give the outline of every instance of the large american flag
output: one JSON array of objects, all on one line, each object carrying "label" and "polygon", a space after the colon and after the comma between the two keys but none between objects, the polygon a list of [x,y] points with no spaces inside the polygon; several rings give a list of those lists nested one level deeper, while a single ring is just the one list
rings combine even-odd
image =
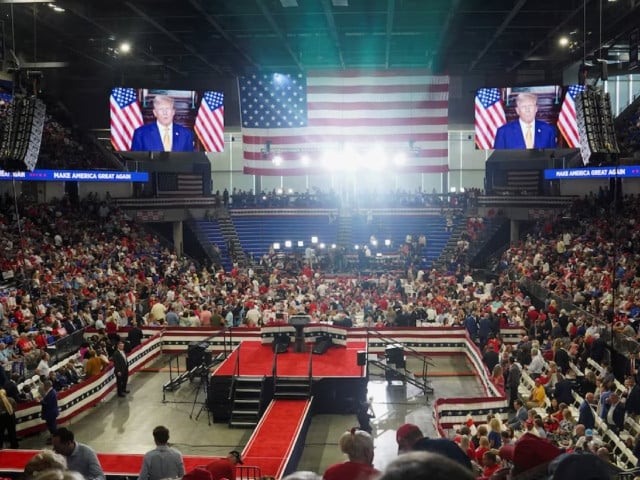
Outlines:
[{"label": "large american flag", "polygon": [[206,91],[203,95],[195,122],[195,131],[206,152],[220,152],[224,151],[224,119],[223,92]]},{"label": "large american flag", "polygon": [[203,193],[203,180],[202,175],[198,174],[161,172],[157,172],[157,192],[158,196],[201,196]]},{"label": "large american flag", "polygon": [[111,143],[117,151],[127,151],[131,150],[131,143],[134,130],[143,124],[143,118],[135,89],[119,87],[112,89],[110,99],[110,121]]},{"label": "large american flag", "polygon": [[557,125],[569,148],[580,148],[580,141],[576,115],[575,99],[579,93],[583,92],[585,88],[583,85],[570,85],[567,89],[559,115]]},{"label": "large american flag", "polygon": [[[433,76],[422,71],[408,70],[367,71],[310,71],[307,76],[300,74],[256,74],[239,78],[244,164],[244,173],[264,175],[300,175],[323,172],[320,157],[327,150],[353,152],[363,156],[373,148],[386,153],[389,161],[394,153],[405,150],[408,155],[402,172],[444,172],[448,170],[448,100],[449,80],[447,76]],[[275,153],[283,159],[279,165],[271,161]],[[306,155],[310,159],[308,166],[301,158]],[[347,162],[354,158],[348,155]]]},{"label": "large american flag", "polygon": [[475,99],[475,134],[477,146],[481,149],[493,149],[497,129],[501,126],[506,123],[506,117],[499,88],[482,88],[477,91]]}]

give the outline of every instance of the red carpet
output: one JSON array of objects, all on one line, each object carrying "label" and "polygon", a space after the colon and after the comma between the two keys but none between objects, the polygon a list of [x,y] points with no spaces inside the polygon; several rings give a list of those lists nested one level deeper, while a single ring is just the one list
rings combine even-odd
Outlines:
[{"label": "red carpet", "polygon": [[300,400],[276,400],[271,402],[260,422],[243,452],[243,458],[246,466],[256,466],[260,468],[262,476],[273,476],[281,479],[286,463],[290,455],[297,439],[310,406],[310,401]]},{"label": "red carpet", "polygon": [[[228,376],[233,376],[237,357],[240,354],[240,376],[272,376],[273,355],[271,345],[264,345],[253,342],[243,342],[219,367],[214,373],[215,375]],[[325,353],[321,355],[313,355],[313,377],[362,377],[362,370],[357,364],[357,352],[365,349],[365,342],[348,342],[347,347],[339,346],[333,346]],[[278,376],[297,377],[308,377],[309,353],[294,353],[291,345],[289,351],[278,356]]]},{"label": "red carpet", "polygon": [[[98,453],[98,457],[104,472],[108,475],[137,476],[140,471],[143,455],[139,454],[118,454]],[[12,450],[6,449],[0,451],[0,471],[5,472],[22,472],[26,463],[40,450]],[[212,457],[189,456],[184,456],[185,471],[188,471],[199,465],[207,465],[212,459]]]}]

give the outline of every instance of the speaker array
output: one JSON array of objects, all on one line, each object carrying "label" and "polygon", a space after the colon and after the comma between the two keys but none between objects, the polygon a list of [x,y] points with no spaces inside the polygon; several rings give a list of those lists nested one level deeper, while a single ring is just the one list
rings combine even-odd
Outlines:
[{"label": "speaker array", "polygon": [[605,163],[612,160],[612,156],[619,154],[619,149],[615,135],[615,131],[609,93],[605,93],[599,89],[589,87],[577,96],[576,108],[577,124],[579,132],[582,158],[585,165],[592,163]]},{"label": "speaker array", "polygon": [[41,100],[34,97],[15,96],[8,108],[0,138],[0,167],[6,171],[34,171],[39,156],[46,110],[45,104]]}]

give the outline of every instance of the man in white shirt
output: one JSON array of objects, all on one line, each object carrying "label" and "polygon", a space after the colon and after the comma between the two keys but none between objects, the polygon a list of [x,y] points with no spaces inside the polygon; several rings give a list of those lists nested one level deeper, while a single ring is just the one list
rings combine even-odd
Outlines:
[{"label": "man in white shirt", "polygon": [[179,478],[184,476],[185,472],[182,454],[177,450],[168,446],[169,434],[169,430],[163,426],[156,426],[153,431],[153,435],[156,446],[156,448],[146,453],[143,459],[141,470],[138,476],[139,480],[159,480],[171,478]]}]

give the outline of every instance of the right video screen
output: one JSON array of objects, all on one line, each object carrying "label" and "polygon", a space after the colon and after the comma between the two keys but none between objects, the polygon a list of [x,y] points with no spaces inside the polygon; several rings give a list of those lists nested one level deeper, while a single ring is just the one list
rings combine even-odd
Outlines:
[{"label": "right video screen", "polygon": [[585,88],[580,85],[549,85],[545,86],[509,87],[480,88],[475,93],[475,146],[480,149],[536,149],[579,148],[580,144],[576,116],[576,106],[577,96]]}]

